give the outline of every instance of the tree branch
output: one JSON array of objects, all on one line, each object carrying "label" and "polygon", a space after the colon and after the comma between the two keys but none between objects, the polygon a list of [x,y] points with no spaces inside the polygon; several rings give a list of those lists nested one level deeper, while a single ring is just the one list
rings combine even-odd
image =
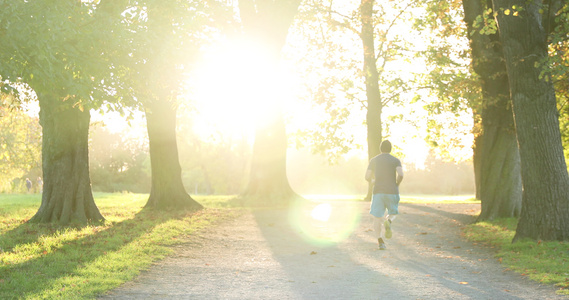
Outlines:
[{"label": "tree branch", "polygon": [[[383,40],[380,44],[378,48],[379,49],[383,49],[384,44],[387,40],[387,36],[392,28],[406,10],[406,9],[410,7],[412,3],[410,1],[391,21],[391,22],[385,31],[383,35]],[[381,50],[378,50],[378,54],[376,58],[376,62],[378,61],[380,56]]]}]

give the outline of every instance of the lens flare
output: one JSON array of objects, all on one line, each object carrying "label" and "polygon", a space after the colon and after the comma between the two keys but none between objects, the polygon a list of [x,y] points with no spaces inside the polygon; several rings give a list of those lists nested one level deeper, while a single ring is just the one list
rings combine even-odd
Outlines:
[{"label": "lens flare", "polygon": [[314,202],[309,201],[298,203],[289,211],[289,220],[294,229],[309,243],[321,246],[331,246],[340,242],[348,238],[359,224],[361,212],[359,206],[354,201],[336,201]]},{"label": "lens flare", "polygon": [[327,203],[317,205],[313,210],[312,208],[311,217],[314,219],[319,221],[326,222],[329,220],[332,210],[331,205]]}]

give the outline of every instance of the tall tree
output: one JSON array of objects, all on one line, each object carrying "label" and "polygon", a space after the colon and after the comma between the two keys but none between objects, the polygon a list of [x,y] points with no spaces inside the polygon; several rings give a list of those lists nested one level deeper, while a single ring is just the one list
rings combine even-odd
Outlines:
[{"label": "tall tree", "polygon": [[464,15],[471,48],[472,66],[477,75],[481,86],[482,96],[481,103],[474,104],[475,113],[480,117],[479,130],[475,138],[474,153],[475,170],[478,179],[477,186],[477,195],[481,202],[481,213],[478,220],[484,220],[519,216],[521,209],[521,179],[520,160],[509,93],[508,77],[501,44],[498,33],[489,25],[482,22],[487,15],[488,7],[485,1],[475,0],[463,0]]},{"label": "tall tree", "polygon": [[104,73],[110,71],[102,53],[103,40],[112,35],[112,22],[118,20],[124,7],[122,2],[103,1],[99,10],[95,4],[90,2],[64,1],[53,3],[16,1],[2,2],[0,13],[0,31],[5,42],[0,44],[1,61],[8,62],[0,65],[0,73],[7,81],[27,83],[35,92],[40,104],[40,123],[42,127],[42,159],[44,186],[41,206],[30,222],[82,223],[92,221],[100,221],[104,219],[95,204],[91,191],[88,165],[88,131],[90,120],[89,109],[99,105],[95,100],[97,83]]},{"label": "tall tree", "polygon": [[203,33],[206,26],[211,31],[212,13],[222,7],[220,1],[183,1],[175,0],[163,1],[148,1],[137,1],[138,5],[130,10],[125,23],[129,30],[133,33],[128,44],[130,55],[130,63],[126,65],[128,75],[123,79],[134,88],[133,94],[142,106],[146,116],[152,174],[151,192],[146,207],[161,209],[202,209],[201,205],[188,194],[182,182],[182,170],[180,165],[176,132],[176,125],[178,103],[185,79],[184,70],[191,68],[192,60],[207,37]]},{"label": "tall tree", "polygon": [[[308,136],[313,140],[309,143],[321,153],[326,153],[331,161],[351,149],[345,145],[353,144],[353,137],[341,135],[341,129],[348,119],[354,117],[353,110],[363,108],[365,115],[367,142],[367,153],[370,159],[379,153],[379,145],[389,130],[390,120],[384,116],[384,108],[401,104],[403,99],[413,90],[411,76],[405,64],[407,59],[411,57],[413,46],[401,33],[402,26],[416,1],[393,2],[367,0],[342,2],[325,0],[309,2],[306,6],[306,11],[301,29],[303,34],[309,38],[309,45],[317,50],[308,52],[312,60],[315,52],[324,50],[326,54],[318,54],[318,65],[311,66],[310,73],[322,69],[317,88],[311,92],[314,102],[325,107],[325,111],[330,115],[330,119],[320,124],[318,129]],[[366,197],[371,200],[371,188]]]},{"label": "tall tree", "polygon": [[363,72],[365,80],[366,89],[367,107],[366,122],[367,126],[368,160],[379,154],[379,148],[380,144],[383,139],[382,130],[382,120],[381,118],[383,106],[382,99],[379,87],[379,74],[376,62],[376,52],[374,32],[374,0],[362,0],[360,8],[361,10],[361,38],[363,46]]},{"label": "tall tree", "polygon": [[[434,51],[429,51],[431,64],[436,65],[435,71],[431,73],[430,82],[438,92],[438,108],[453,111],[460,107],[467,107],[473,114],[474,128],[473,160],[476,190],[476,197],[481,200],[482,211],[479,220],[519,216],[521,209],[521,179],[520,162],[510,101],[508,81],[502,48],[491,11],[491,2],[479,0],[426,1],[428,17],[418,21],[430,26],[430,31],[436,34],[433,41]],[[457,39],[468,38],[470,51],[465,51],[467,47],[457,47]],[[441,70],[447,70],[445,76]]]},{"label": "tall tree", "polygon": [[569,240],[569,177],[561,143],[555,92],[553,84],[548,73],[537,67],[545,61],[548,55],[548,35],[554,24],[556,14],[562,6],[563,1],[550,1],[546,3],[541,1],[505,0],[493,0],[493,6],[505,55],[521,160],[523,190],[522,201],[522,210],[514,241],[524,238],[539,240]]},{"label": "tall tree", "polygon": [[182,174],[181,167],[179,162],[178,149],[176,137],[176,110],[173,103],[164,99],[159,99],[146,103],[146,116],[149,141],[149,150],[151,162],[152,177],[151,192],[146,207],[162,209],[177,209],[181,208],[194,209],[200,209],[203,207],[191,197],[186,191],[182,182]]},{"label": "tall tree", "polygon": [[[286,163],[287,141],[285,126],[282,110],[272,98],[279,96],[273,88],[273,94],[264,95],[267,101],[266,110],[259,113],[266,115],[261,119],[265,120],[265,124],[259,124],[256,129],[252,155],[249,182],[247,187],[242,196],[260,204],[276,203],[285,204],[294,198],[299,196],[291,189],[286,172]],[[282,49],[285,44],[289,29],[298,11],[300,0],[285,0],[281,1],[261,0],[239,0],[239,11],[245,35],[268,48],[271,61],[269,69],[272,74],[266,74],[277,79],[278,65]],[[275,89],[280,84],[273,81]]]},{"label": "tall tree", "polygon": [[191,18],[183,18],[178,14],[182,9],[177,1],[162,2],[154,1],[148,1],[146,34],[147,44],[143,46],[144,60],[138,74],[146,85],[139,90],[138,97],[143,100],[149,139],[149,149],[152,173],[151,192],[146,207],[164,209],[177,209],[182,208],[199,209],[203,207],[187,193],[182,182],[182,173],[179,161],[176,133],[176,117],[177,107],[176,100],[182,79],[182,75],[178,66],[182,65],[181,61],[175,60],[180,57],[183,43],[176,35],[176,25],[177,21],[186,26],[192,26],[186,23]]},{"label": "tall tree", "polygon": [[[375,5],[375,0],[362,0],[360,7],[361,30],[359,34],[362,42],[363,50],[363,74],[365,83],[367,110],[366,116],[367,136],[367,147],[368,159],[371,159],[380,153],[379,146],[383,139],[383,128],[382,111],[387,104],[399,98],[399,95],[407,89],[402,80],[395,80],[395,84],[389,84],[387,79],[386,64],[397,57],[402,56],[402,52],[406,50],[399,45],[397,38],[393,38],[392,28],[396,24],[401,21],[409,7],[413,6],[413,1],[409,1],[398,6],[388,9],[382,6],[378,9]],[[386,95],[382,95],[380,88],[380,82],[383,89],[394,85],[396,91]],[[372,185],[370,182],[366,199],[371,200]],[[378,24],[384,27],[378,30]],[[394,15],[387,17],[390,12]],[[379,45],[375,46],[377,40]]]}]

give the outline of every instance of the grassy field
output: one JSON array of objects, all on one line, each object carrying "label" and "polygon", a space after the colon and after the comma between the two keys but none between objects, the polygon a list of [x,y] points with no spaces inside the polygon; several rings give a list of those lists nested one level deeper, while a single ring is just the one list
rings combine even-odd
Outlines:
[{"label": "grassy field", "polygon": [[96,203],[107,220],[103,225],[73,228],[25,223],[37,210],[41,201],[39,195],[14,195],[0,194],[0,299],[90,299],[133,278],[142,270],[148,268],[151,263],[171,253],[169,246],[182,242],[184,238],[217,221],[238,213],[234,210],[221,209],[227,201],[228,197],[209,197],[197,200],[207,208],[196,213],[154,213],[141,210],[149,195],[133,194],[111,194],[95,193]]},{"label": "grassy field", "polygon": [[489,246],[494,247],[498,250],[497,256],[504,267],[522,274],[533,280],[546,284],[553,284],[559,288],[558,293],[561,294],[569,295],[569,242],[551,242],[519,241],[513,244],[511,242],[514,236],[517,223],[517,219],[512,218],[510,219],[501,219],[490,222],[481,222],[470,225],[466,227],[465,232],[466,237],[471,241],[485,244]]},{"label": "grassy field", "polygon": [[[171,246],[183,242],[191,235],[199,234],[199,230],[227,218],[232,218],[239,214],[239,209],[229,209],[233,196],[194,196],[196,200],[207,208],[195,213],[161,213],[141,211],[149,195],[141,194],[115,194],[95,193],[96,203],[107,220],[103,225],[74,228],[24,223],[39,209],[40,195],[20,195],[0,194],[0,299],[91,299],[133,278],[156,261],[172,252]],[[511,244],[517,220],[508,219],[469,225],[465,230],[466,237],[474,242],[487,244],[498,249],[498,256],[504,266],[540,282],[558,285],[560,293],[569,294],[569,243],[549,242],[522,242]],[[410,203],[476,203],[471,196],[422,196],[404,195],[400,201]],[[360,202],[363,196],[332,196],[312,195],[305,197],[313,201],[347,200]]]}]

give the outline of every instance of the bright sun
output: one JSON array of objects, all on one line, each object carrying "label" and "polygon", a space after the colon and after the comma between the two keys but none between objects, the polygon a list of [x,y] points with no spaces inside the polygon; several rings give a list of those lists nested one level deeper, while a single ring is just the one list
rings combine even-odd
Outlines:
[{"label": "bright sun", "polygon": [[280,104],[279,98],[284,96],[278,91],[290,85],[290,74],[280,69],[276,70],[270,67],[274,65],[264,45],[246,41],[228,40],[209,48],[204,53],[203,58],[192,73],[188,81],[189,96],[193,107],[197,110],[198,116],[194,122],[195,130],[198,134],[205,138],[217,132],[222,132],[230,136],[251,137],[258,122],[266,109]]}]

